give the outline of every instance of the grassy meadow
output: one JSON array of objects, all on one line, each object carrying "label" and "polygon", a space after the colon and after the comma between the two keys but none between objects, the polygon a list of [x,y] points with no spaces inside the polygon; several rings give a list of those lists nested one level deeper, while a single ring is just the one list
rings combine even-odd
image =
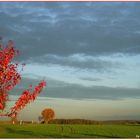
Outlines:
[{"label": "grassy meadow", "polygon": [[136,125],[132,124],[128,125],[104,124],[93,125],[75,124],[21,124],[23,125],[17,124],[14,125],[10,124],[2,124],[1,122],[0,127],[0,138],[135,138],[139,136],[140,136],[140,125]]}]

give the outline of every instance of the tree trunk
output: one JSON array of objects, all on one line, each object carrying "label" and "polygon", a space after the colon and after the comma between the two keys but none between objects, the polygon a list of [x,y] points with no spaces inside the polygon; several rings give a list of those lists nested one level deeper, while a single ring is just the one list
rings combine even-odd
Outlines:
[{"label": "tree trunk", "polygon": [[11,120],[12,124],[16,124],[17,122],[17,118],[11,118]]}]

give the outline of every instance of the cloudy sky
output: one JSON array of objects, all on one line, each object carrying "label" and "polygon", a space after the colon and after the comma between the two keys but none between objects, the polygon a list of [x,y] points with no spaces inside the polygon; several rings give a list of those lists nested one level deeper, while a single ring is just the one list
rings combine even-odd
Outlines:
[{"label": "cloudy sky", "polygon": [[[140,41],[140,3],[136,2],[0,2],[0,34],[3,38],[4,44],[11,38],[15,43],[15,47],[20,50],[20,56],[15,60],[26,64],[22,73],[23,79],[13,92],[13,94],[21,94],[22,90],[27,88],[29,84],[37,84],[39,80],[44,79],[47,81],[47,86],[42,95],[46,100],[44,106],[53,106],[59,117],[67,117],[86,118],[95,119],[95,114],[98,116],[102,116],[102,119],[110,118],[115,119],[115,113],[117,113],[120,119],[138,118],[140,115],[140,111],[138,107],[140,104]],[[66,116],[66,108],[70,108],[72,110],[75,106],[75,111]],[[84,115],[78,116],[77,111],[83,113]],[[58,110],[58,103],[61,106]],[[105,113],[104,109],[109,111]],[[109,109],[111,105],[113,109]],[[98,113],[99,109],[102,113]],[[98,112],[91,111],[92,109]],[[124,115],[123,112],[127,112]]]}]

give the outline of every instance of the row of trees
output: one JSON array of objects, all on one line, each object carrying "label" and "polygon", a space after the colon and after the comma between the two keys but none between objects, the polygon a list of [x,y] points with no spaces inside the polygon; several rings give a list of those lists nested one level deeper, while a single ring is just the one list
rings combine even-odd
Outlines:
[{"label": "row of trees", "polygon": [[86,124],[90,125],[88,124],[94,125],[92,124],[96,125],[111,124],[122,124],[126,125],[131,124],[139,125],[140,124],[140,120],[112,120],[100,121],[92,120],[78,119],[54,119],[50,121],[49,120],[49,124]]}]

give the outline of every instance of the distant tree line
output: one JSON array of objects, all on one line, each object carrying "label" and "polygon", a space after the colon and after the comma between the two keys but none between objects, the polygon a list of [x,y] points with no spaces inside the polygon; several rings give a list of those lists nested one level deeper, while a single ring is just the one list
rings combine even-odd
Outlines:
[{"label": "distant tree line", "polygon": [[49,124],[96,124],[94,125],[101,124],[127,124],[125,125],[130,124],[140,124],[140,120],[116,120],[102,121],[89,120],[81,119],[55,119],[50,121],[49,120]]}]

